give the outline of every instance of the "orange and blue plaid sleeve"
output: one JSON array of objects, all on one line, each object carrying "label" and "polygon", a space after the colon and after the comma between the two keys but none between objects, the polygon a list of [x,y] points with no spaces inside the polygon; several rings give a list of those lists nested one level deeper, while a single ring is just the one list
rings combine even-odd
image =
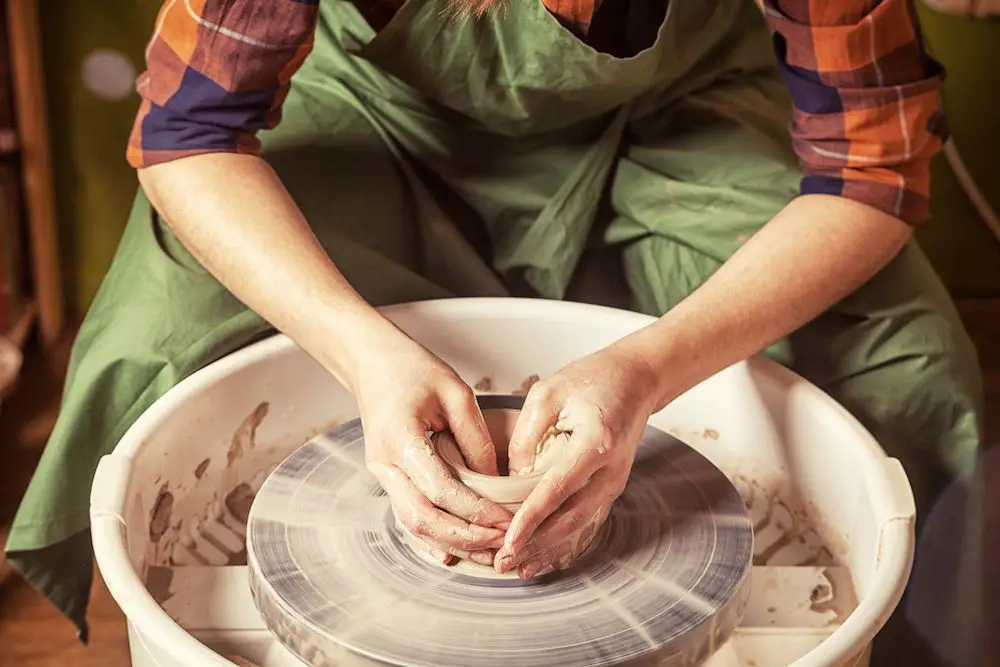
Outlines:
[{"label": "orange and blue plaid sleeve", "polygon": [[320,0],[166,0],[158,14],[153,35],[146,48],[146,69],[136,81],[141,100],[127,149],[128,162],[137,169],[195,154],[220,152],[257,154],[260,147],[257,132],[277,126],[292,76],[312,49]]},{"label": "orange and blue plaid sleeve", "polygon": [[945,75],[942,66],[926,54],[913,1],[907,0],[763,0],[764,10],[773,32],[777,60],[794,105],[791,135],[804,172],[801,188],[803,194],[818,193],[844,196],[867,204],[916,226],[929,218],[930,161],[941,149],[948,133],[939,102],[939,90]]}]

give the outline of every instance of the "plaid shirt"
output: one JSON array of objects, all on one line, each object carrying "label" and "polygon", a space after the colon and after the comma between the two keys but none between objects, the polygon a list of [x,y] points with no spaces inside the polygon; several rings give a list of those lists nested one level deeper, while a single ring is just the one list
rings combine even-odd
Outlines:
[{"label": "plaid shirt", "polygon": [[[942,147],[946,127],[937,101],[944,70],[925,53],[912,0],[758,0],[773,31],[777,61],[795,106],[790,133],[803,168],[802,192],[839,195],[860,201],[916,225],[929,217],[930,160]],[[202,0],[194,5],[166,0],[146,52],[147,68],[136,84],[142,100],[127,150],[130,165],[140,168],[190,155],[213,152],[258,153],[257,131],[276,126],[291,78],[311,50],[320,0]],[[598,0],[542,0],[548,9],[585,40]],[[362,13],[376,29],[385,25],[404,0],[356,0]]]}]

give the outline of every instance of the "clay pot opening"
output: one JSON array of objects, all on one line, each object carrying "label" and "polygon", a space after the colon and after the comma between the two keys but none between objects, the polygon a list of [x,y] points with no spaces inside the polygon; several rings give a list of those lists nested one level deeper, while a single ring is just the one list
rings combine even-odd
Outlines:
[{"label": "clay pot opening", "polygon": [[496,450],[500,475],[487,475],[472,471],[467,466],[450,432],[437,434],[433,440],[440,456],[452,468],[457,478],[481,496],[502,505],[511,511],[515,511],[530,493],[541,477],[541,473],[521,476],[510,476],[508,469],[508,447],[524,398],[501,396],[480,396],[480,406]]},{"label": "clay pot opening", "polygon": [[[483,409],[482,413],[496,451],[499,474],[503,478],[509,476],[508,457],[508,449],[511,437],[519,412],[518,410],[503,408]],[[462,455],[452,437],[442,437],[438,435],[435,440],[439,453],[446,462],[462,475],[478,475],[488,477],[470,470],[466,464]]]}]

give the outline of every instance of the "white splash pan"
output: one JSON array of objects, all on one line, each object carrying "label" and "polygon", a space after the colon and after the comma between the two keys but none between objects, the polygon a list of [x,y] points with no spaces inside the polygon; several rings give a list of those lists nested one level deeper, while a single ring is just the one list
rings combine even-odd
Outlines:
[{"label": "white splash pan", "polygon": [[[232,559],[243,537],[242,527],[222,499],[243,482],[253,492],[278,462],[310,437],[358,414],[353,397],[287,337],[275,336],[221,359],[184,380],[148,410],[125,435],[114,452],[99,463],[91,498],[92,541],[101,573],[128,620],[133,667],[195,667],[245,664],[222,656],[239,656],[261,667],[302,667],[266,631],[248,593],[245,568]],[[758,558],[752,576],[754,592],[740,628],[707,664],[713,667],[813,667],[868,666],[870,642],[897,606],[910,572],[914,546],[914,506],[910,486],[897,460],[889,458],[859,422],[817,388],[771,361],[756,358],[721,371],[651,418],[651,422],[701,451],[733,479],[755,516]],[[542,376],[653,321],[640,314],[565,302],[495,298],[434,301],[390,307],[382,311],[403,330],[453,366],[469,383],[497,393],[512,393],[531,375]]]}]

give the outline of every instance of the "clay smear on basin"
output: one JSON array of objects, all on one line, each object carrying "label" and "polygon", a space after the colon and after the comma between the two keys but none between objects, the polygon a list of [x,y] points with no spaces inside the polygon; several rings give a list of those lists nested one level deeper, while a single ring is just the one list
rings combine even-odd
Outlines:
[{"label": "clay smear on basin", "polygon": [[242,457],[244,453],[254,448],[256,444],[256,431],[269,412],[270,406],[268,402],[262,402],[257,407],[239,426],[233,435],[227,455],[227,464],[231,465]]},{"label": "clay smear on basin", "polygon": [[[152,547],[147,555],[147,585],[158,591],[161,598],[169,587],[169,579],[155,568],[192,565],[235,565],[245,563],[245,525],[254,496],[264,478],[264,471],[260,471],[250,479],[232,480],[239,462],[257,448],[257,431],[271,410],[268,402],[260,402],[235,428],[226,448],[226,466],[216,473],[224,478],[214,480],[211,474],[213,459],[209,456],[190,469],[194,480],[169,480],[162,483],[149,516],[149,537]],[[195,514],[179,515],[175,508],[196,486],[203,483],[219,484],[222,488],[209,499],[202,511]]]}]

